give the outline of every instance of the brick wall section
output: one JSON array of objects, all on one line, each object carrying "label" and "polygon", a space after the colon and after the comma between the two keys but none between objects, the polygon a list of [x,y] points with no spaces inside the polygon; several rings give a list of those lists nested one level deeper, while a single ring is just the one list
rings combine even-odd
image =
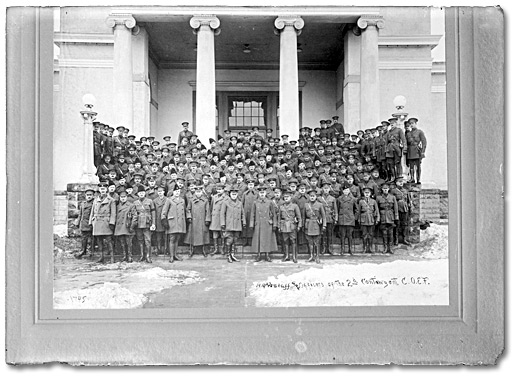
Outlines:
[{"label": "brick wall section", "polygon": [[53,217],[53,225],[61,225],[67,223],[68,208],[67,201],[67,192],[63,191],[55,191],[54,194]]},{"label": "brick wall section", "polygon": [[446,190],[441,190],[439,191],[440,201],[440,216],[441,220],[447,220],[448,218],[448,191]]},{"label": "brick wall section", "polygon": [[432,189],[425,189],[420,192],[420,214],[419,216],[420,220],[427,220],[435,222],[435,223],[444,222],[448,219],[448,190]]}]

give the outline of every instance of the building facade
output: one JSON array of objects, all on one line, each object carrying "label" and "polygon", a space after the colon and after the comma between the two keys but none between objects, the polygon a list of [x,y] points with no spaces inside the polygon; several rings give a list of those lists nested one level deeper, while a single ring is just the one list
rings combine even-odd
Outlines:
[{"label": "building facade", "polygon": [[407,98],[405,111],[419,119],[419,126],[428,137],[428,147],[423,165],[423,187],[446,189],[447,185],[445,78],[444,65],[432,62],[431,50],[439,43],[441,36],[431,34],[430,8],[424,7],[308,7],[302,8],[280,7],[140,7],[116,8],[106,7],[64,8],[59,11],[59,23],[55,31],[55,43],[59,50],[55,61],[54,112],[54,190],[61,190],[81,177],[83,125],[79,111],[83,109],[82,96],[90,92],[96,99],[97,120],[115,127],[123,124],[137,137],[154,135],[160,142],[165,134],[176,138],[182,128],[181,123],[187,120],[204,145],[228,128],[234,133],[258,127],[261,134],[271,127],[276,137],[286,133],[295,140],[301,127],[319,127],[319,121],[337,115],[348,133],[375,127],[396,111],[393,100],[398,94]]}]

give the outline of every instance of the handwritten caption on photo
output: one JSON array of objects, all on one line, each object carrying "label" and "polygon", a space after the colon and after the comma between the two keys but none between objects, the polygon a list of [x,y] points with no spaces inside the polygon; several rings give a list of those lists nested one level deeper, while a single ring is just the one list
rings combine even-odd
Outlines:
[{"label": "handwritten caption on photo", "polygon": [[418,276],[416,277],[394,277],[385,279],[381,279],[376,277],[358,279],[354,278],[324,282],[320,281],[316,282],[297,282],[293,281],[285,283],[281,282],[274,282],[268,281],[255,283],[255,288],[266,288],[281,289],[286,291],[297,290],[324,289],[326,288],[331,289],[348,288],[368,286],[373,287],[373,286],[383,288],[399,286],[426,286],[430,285],[429,277],[424,277]]}]

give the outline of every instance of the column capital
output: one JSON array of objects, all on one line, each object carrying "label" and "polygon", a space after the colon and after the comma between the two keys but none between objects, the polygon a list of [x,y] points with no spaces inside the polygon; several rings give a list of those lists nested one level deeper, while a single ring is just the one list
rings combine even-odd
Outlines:
[{"label": "column capital", "polygon": [[111,14],[106,20],[106,24],[110,27],[114,27],[117,25],[123,25],[127,27],[125,28],[131,29],[135,27],[136,25],[136,21],[132,14]]},{"label": "column capital", "polygon": [[384,28],[385,22],[383,17],[378,15],[361,15],[357,21],[357,26],[361,29],[365,29],[369,26],[375,26],[379,29],[380,29]]},{"label": "column capital", "polygon": [[290,26],[294,27],[297,33],[300,34],[301,30],[304,26],[304,21],[300,16],[294,15],[282,15],[284,16],[279,16],[274,22],[274,24],[276,28],[275,33],[279,30],[283,30],[285,27]]},{"label": "column capital", "polygon": [[220,20],[214,15],[194,15],[190,20],[190,26],[194,29],[196,30],[205,25],[209,26],[211,29],[215,30],[219,28],[220,24]]}]

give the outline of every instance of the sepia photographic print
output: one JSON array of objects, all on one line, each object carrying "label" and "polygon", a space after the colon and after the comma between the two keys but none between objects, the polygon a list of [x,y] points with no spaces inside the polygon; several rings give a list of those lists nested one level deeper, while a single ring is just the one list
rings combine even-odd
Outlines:
[{"label": "sepia photographic print", "polygon": [[[503,349],[503,232],[502,165],[503,111],[503,14],[499,7],[474,8],[310,6],[303,7],[89,6],[7,9],[8,125],[8,176],[22,153],[15,150],[28,135],[32,143],[23,145],[35,171],[18,172],[8,188],[8,268],[19,269],[8,274],[8,363],[63,361],[73,364],[387,364],[493,364]],[[23,226],[31,240],[21,240],[15,226]],[[38,331],[28,342],[22,328]],[[52,351],[37,351],[49,339]],[[485,267],[492,277],[482,277],[477,268]],[[141,336],[128,335],[127,327],[138,329]],[[16,192],[29,185],[30,193]],[[402,337],[392,342],[390,333]],[[115,355],[110,347],[123,348]],[[476,182],[483,175],[491,181]]]}]

